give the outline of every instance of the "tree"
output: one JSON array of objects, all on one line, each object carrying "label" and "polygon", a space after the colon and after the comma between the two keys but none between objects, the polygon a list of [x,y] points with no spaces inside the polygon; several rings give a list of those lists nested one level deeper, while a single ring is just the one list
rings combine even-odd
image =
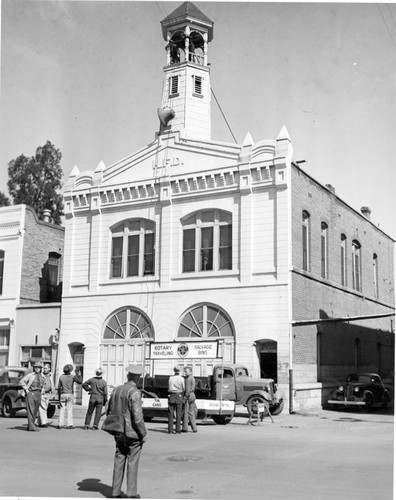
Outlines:
[{"label": "tree", "polygon": [[38,218],[42,220],[44,210],[49,209],[55,224],[60,224],[63,213],[63,202],[62,195],[58,192],[62,186],[61,180],[63,173],[60,161],[62,156],[59,150],[55,148],[51,142],[47,141],[45,145],[37,148],[36,152],[34,157],[28,158],[22,154],[15,159],[10,161],[8,165],[8,176],[9,174],[8,186],[9,192],[13,199],[14,204],[25,204],[30,206],[36,211]]},{"label": "tree", "polygon": [[0,190],[0,207],[8,206],[10,205],[10,201],[8,197],[2,192]]}]

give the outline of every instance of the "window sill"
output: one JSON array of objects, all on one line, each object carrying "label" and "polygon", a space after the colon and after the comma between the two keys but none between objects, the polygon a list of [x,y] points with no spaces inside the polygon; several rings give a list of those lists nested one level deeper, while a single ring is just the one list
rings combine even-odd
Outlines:
[{"label": "window sill", "polygon": [[193,92],[193,97],[202,98],[204,97],[202,94],[196,93]]},{"label": "window sill", "polygon": [[151,282],[158,281],[160,277],[153,275],[149,275],[141,277],[142,276],[140,276],[124,278],[110,278],[106,281],[99,282],[99,286],[105,286],[120,285],[125,284]]},{"label": "window sill", "polygon": [[180,280],[195,279],[199,279],[226,277],[239,277],[239,270],[222,270],[220,271],[208,271],[190,272],[186,272],[173,277],[172,276],[172,280]]},{"label": "window sill", "polygon": [[172,98],[179,97],[179,93],[175,93],[173,94],[169,94],[169,98]]}]

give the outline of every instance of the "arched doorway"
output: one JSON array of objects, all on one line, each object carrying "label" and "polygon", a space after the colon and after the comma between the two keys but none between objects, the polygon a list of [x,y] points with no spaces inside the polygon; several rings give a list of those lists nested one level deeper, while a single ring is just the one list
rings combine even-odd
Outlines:
[{"label": "arched doorway", "polygon": [[[104,375],[109,385],[116,386],[125,382],[125,367],[131,364],[136,364],[141,365],[145,362],[144,357],[145,342],[154,340],[154,331],[151,322],[144,312],[134,307],[123,307],[110,315],[104,324],[103,336],[100,348],[101,349],[100,358],[101,366],[104,371]],[[149,373],[149,364],[145,368]]]},{"label": "arched doorway", "polygon": [[[77,342],[73,342],[68,345],[74,368],[80,370],[82,379],[84,380],[84,355],[85,347],[83,343]],[[82,384],[74,384],[74,403],[78,405],[82,404]]]},{"label": "arched doorway", "polygon": [[260,376],[263,378],[272,378],[277,383],[278,370],[277,369],[277,342],[273,340],[269,339],[263,339],[256,342],[256,346],[260,362]]},{"label": "arched doorway", "polygon": [[[215,304],[207,303],[203,303],[195,305],[185,312],[179,323],[179,328],[177,334],[177,340],[190,340],[201,341],[214,340],[219,339],[222,343],[222,354],[224,362],[233,363],[235,359],[235,330],[231,318],[225,311]],[[194,375],[199,376],[206,376],[212,373],[214,364],[222,362],[220,357],[215,359],[208,359],[190,360]]]}]

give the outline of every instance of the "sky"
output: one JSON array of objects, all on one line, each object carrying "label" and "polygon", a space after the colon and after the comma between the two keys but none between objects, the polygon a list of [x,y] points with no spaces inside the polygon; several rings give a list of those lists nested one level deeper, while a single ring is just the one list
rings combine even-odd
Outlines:
[{"label": "sky", "polygon": [[[371,222],[396,239],[396,4],[342,3],[194,2],[214,23],[214,39],[209,45],[211,84],[222,111],[212,99],[212,139],[220,141],[241,143],[249,131],[255,142],[265,139],[276,139],[283,125],[287,127],[294,149],[294,161],[306,160],[300,166],[320,183],[333,185],[338,196],[359,212],[362,206],[371,207]],[[62,165],[66,180],[75,164],[82,171],[95,169],[101,160],[109,166],[151,143],[159,126],[156,110],[161,103],[163,72],[166,60],[160,22],[183,2],[89,1],[2,0],[1,23],[0,164],[0,191],[7,194],[8,162],[21,154],[33,156],[37,147],[49,140],[62,152]]]}]

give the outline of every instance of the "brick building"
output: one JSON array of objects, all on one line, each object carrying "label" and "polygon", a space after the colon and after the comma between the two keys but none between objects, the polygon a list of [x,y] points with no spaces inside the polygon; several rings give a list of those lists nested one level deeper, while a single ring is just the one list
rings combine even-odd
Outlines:
[{"label": "brick building", "polygon": [[48,216],[45,222],[39,221],[33,209],[25,205],[0,207],[0,366],[10,365],[30,367],[35,360],[56,361],[56,345],[53,341],[60,326],[60,307],[61,297],[64,236],[64,228],[53,225]]},{"label": "brick building", "polygon": [[[255,142],[248,132],[241,145],[214,141],[211,137],[210,114],[211,94],[208,47],[213,38],[213,23],[192,2],[185,2],[161,22],[166,51],[161,105],[158,110],[159,130],[151,144],[107,168],[101,161],[95,170],[81,172],[75,166],[65,186],[66,237],[60,344],[60,364],[71,362],[81,367],[88,378],[98,366],[104,367],[106,380],[113,386],[124,381],[124,365],[142,362],[150,374],[169,374],[173,361],[146,359],[147,345],[152,342],[220,340],[224,361],[246,363],[251,374],[274,377],[292,408],[321,404],[326,387],[335,378],[354,366],[355,337],[362,342],[358,366],[377,369],[378,365],[364,355],[367,336],[376,337],[383,374],[392,375],[394,366],[389,354],[393,348],[393,333],[390,319],[394,309],[392,240],[333,193],[303,172],[293,161],[292,143],[284,126],[276,139]],[[220,358],[188,360],[197,376],[209,374]],[[344,283],[340,277],[340,237],[345,234]],[[377,257],[377,297],[370,286],[374,253]],[[344,353],[345,364],[332,344],[336,334],[346,342],[335,346]],[[354,278],[359,280],[359,289],[354,288],[351,272],[357,267]],[[352,339],[351,326],[364,328]],[[361,253],[351,255],[357,241]],[[342,321],[352,315],[355,321]],[[321,223],[327,227],[323,237]]]}]

